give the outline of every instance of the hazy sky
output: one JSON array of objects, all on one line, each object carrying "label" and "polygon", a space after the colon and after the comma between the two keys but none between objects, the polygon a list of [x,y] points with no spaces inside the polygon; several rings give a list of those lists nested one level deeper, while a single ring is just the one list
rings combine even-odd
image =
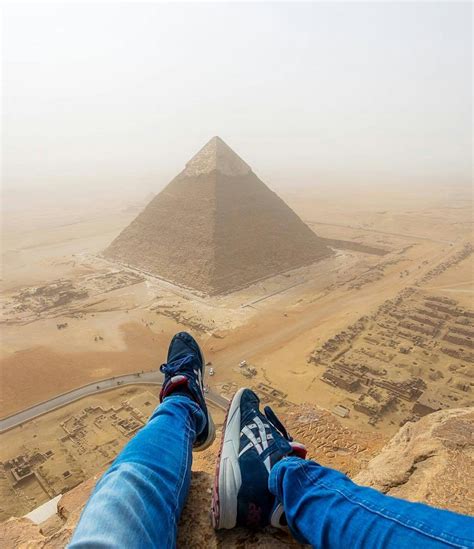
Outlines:
[{"label": "hazy sky", "polygon": [[132,183],[153,176],[158,189],[183,168],[185,163],[212,135],[219,135],[244,158],[267,183],[297,185],[337,179],[386,181],[411,180],[466,182],[471,174],[472,108],[472,16],[470,3],[290,3],[162,4],[107,4],[8,6],[3,13],[3,171],[6,186],[57,182],[66,186]]}]

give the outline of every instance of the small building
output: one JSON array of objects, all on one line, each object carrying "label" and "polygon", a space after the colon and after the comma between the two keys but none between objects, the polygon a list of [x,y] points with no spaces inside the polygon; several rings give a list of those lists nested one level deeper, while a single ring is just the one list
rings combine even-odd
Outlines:
[{"label": "small building", "polygon": [[421,417],[448,407],[443,401],[430,394],[424,393],[419,397],[418,401],[414,404],[413,409],[413,413]]},{"label": "small building", "polygon": [[354,409],[367,415],[380,417],[392,403],[394,401],[394,397],[386,390],[378,388],[372,388],[366,393],[362,394],[359,398],[353,405]]},{"label": "small building", "polygon": [[333,409],[333,413],[338,416],[344,418],[349,416],[350,411],[347,407],[337,404]]},{"label": "small building", "polygon": [[445,340],[453,344],[472,349],[474,346],[472,338],[468,336],[462,336],[454,333],[447,333],[449,334],[445,335],[444,340]]},{"label": "small building", "polygon": [[359,379],[353,375],[350,374],[343,371],[330,368],[321,376],[321,380],[333,386],[342,388],[350,392],[353,392],[357,390],[360,384]]}]

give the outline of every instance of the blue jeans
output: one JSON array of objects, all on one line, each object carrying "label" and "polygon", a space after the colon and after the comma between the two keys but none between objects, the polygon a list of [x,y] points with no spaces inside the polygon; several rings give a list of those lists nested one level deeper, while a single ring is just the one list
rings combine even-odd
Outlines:
[{"label": "blue jeans", "polygon": [[[155,411],[146,426],[130,441],[98,483],[85,508],[70,544],[69,548],[127,548],[175,547],[177,526],[189,490],[193,440],[203,427],[205,419],[198,405],[184,395],[169,396]],[[447,511],[435,509],[423,504],[412,503],[384,495],[370,488],[357,486],[339,472],[299,458],[285,458],[272,469],[269,480],[269,489],[283,504],[290,530],[296,539],[320,548],[430,548],[453,547],[474,548],[474,519]]]}]

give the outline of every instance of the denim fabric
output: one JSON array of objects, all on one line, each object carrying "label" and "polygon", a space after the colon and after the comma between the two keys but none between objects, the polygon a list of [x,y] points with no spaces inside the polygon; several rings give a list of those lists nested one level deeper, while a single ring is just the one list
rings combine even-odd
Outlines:
[{"label": "denim fabric", "polygon": [[474,548],[474,519],[448,511],[436,509],[423,504],[409,502],[385,495],[373,489],[356,485],[342,473],[299,458],[287,458],[280,461],[271,471],[269,479],[269,489],[283,505],[290,530],[298,540],[318,548],[364,549],[379,548],[397,548],[430,549],[451,547]]},{"label": "denim fabric", "polygon": [[154,412],[149,421],[126,446],[99,482],[84,510],[69,547],[74,548],[122,548],[126,549],[160,547],[174,547],[176,543],[177,524],[189,490],[192,458],[192,445],[197,435],[204,427],[205,418],[199,406],[185,395],[169,396]]},{"label": "denim fabric", "polygon": [[[175,546],[178,521],[189,490],[193,440],[204,427],[205,417],[198,405],[185,395],[169,396],[155,411],[146,426],[130,441],[98,483],[82,515],[69,547],[74,548],[166,548]],[[269,478],[269,489],[283,504],[290,529],[295,537],[318,548],[333,548],[350,549],[361,548],[416,549],[448,547],[474,548],[474,519],[420,504],[411,503],[384,495],[372,489],[355,485],[345,475],[312,462],[294,458],[287,458],[274,465]]]}]

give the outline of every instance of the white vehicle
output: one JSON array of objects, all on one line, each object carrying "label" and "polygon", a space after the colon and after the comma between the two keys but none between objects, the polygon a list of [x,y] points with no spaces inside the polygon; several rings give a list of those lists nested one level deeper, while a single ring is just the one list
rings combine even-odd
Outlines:
[{"label": "white vehicle", "polygon": [[242,360],[239,364],[239,365],[241,368],[246,366],[247,364],[246,360]]},{"label": "white vehicle", "polygon": [[213,376],[214,374],[214,369],[211,367],[208,372],[209,376]]}]

